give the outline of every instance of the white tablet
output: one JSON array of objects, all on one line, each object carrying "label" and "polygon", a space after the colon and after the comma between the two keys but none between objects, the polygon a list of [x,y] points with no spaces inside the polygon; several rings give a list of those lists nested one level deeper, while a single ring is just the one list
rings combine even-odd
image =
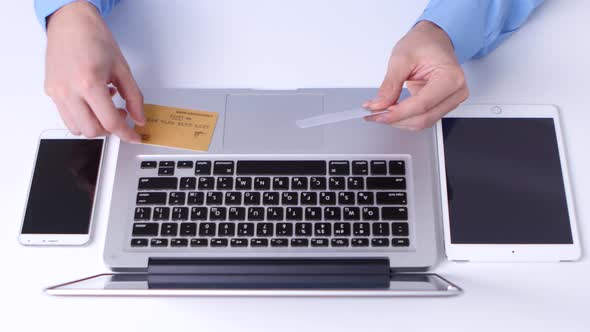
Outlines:
[{"label": "white tablet", "polygon": [[484,261],[567,261],[580,259],[581,252],[565,150],[557,108],[550,105],[464,105],[443,118],[437,125],[437,134],[446,256],[451,260]]}]

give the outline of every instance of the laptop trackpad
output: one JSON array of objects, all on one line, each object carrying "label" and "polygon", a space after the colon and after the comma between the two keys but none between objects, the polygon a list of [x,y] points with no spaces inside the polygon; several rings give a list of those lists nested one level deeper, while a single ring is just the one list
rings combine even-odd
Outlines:
[{"label": "laptop trackpad", "polygon": [[285,94],[278,93],[276,94],[269,93],[265,94],[228,94],[226,107],[223,145],[225,152],[271,153],[318,152],[323,149],[324,141],[324,132],[322,127],[305,129],[298,128],[295,124],[296,120],[323,113],[324,109],[324,96],[320,94],[297,93]]}]

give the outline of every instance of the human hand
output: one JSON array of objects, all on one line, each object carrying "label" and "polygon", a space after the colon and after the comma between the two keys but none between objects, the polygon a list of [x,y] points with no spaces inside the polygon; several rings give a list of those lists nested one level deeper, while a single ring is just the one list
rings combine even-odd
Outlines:
[{"label": "human hand", "polygon": [[[140,136],[126,124],[125,118],[128,112],[136,124],[143,125],[145,121],[143,110],[143,97],[132,75],[129,67],[121,51],[97,9],[91,4],[85,1],[77,1],[61,8],[49,17],[47,28],[46,73],[45,82],[45,90],[54,102],[64,123],[73,134],[94,137],[114,133],[124,141],[139,142]],[[116,108],[111,98],[118,91],[125,101],[127,110]]]},{"label": "human hand", "polygon": [[[377,95],[373,100],[364,103],[363,107],[373,111],[389,109],[390,112],[367,116],[366,120],[389,124],[395,127],[412,130],[419,130],[430,127],[447,113],[454,109],[461,103],[466,100],[469,94],[464,75],[455,55],[452,43],[445,31],[429,21],[420,21],[395,45],[390,58],[386,75]],[[396,104],[405,81],[411,96]]]}]

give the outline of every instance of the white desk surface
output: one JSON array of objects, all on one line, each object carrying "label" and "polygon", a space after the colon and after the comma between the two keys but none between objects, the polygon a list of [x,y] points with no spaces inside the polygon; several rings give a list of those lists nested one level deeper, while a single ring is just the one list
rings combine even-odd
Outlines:
[{"label": "white desk surface", "polygon": [[[17,239],[38,135],[43,129],[63,127],[53,105],[43,92],[44,45],[45,38],[34,17],[31,0],[3,3],[0,36],[4,45],[0,52],[0,88],[2,125],[0,144],[0,215],[3,228],[0,237],[2,315],[0,329],[83,331],[161,331],[167,330],[234,331],[303,331],[307,330],[340,331],[447,330],[510,331],[586,331],[589,322],[590,262],[587,257],[576,263],[549,264],[443,263],[435,270],[466,289],[460,297],[435,299],[193,298],[64,298],[47,296],[41,291],[46,286],[106,271],[102,261],[108,197],[113,175],[112,158],[108,159],[100,208],[91,245],[83,248],[29,248],[18,245]],[[383,76],[390,49],[419,15],[427,1],[377,0],[354,1],[272,0],[172,1],[123,1],[108,20],[142,87],[232,87],[273,88],[378,86]],[[465,65],[473,102],[508,103],[551,103],[561,108],[584,251],[590,246],[590,185],[589,122],[590,69],[588,65],[590,20],[590,2],[585,0],[553,1],[548,0],[524,27],[487,58]]]}]

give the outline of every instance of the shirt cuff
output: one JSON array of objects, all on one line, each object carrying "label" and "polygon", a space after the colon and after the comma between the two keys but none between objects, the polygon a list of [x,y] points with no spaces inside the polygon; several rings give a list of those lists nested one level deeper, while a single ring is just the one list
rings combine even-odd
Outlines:
[{"label": "shirt cuff", "polygon": [[[35,0],[34,5],[37,18],[44,30],[46,30],[47,24],[47,18],[55,12],[64,6],[79,0]],[[112,5],[106,8],[102,8],[100,0],[85,0],[89,3],[93,4],[101,14],[104,17],[112,7]]]}]

